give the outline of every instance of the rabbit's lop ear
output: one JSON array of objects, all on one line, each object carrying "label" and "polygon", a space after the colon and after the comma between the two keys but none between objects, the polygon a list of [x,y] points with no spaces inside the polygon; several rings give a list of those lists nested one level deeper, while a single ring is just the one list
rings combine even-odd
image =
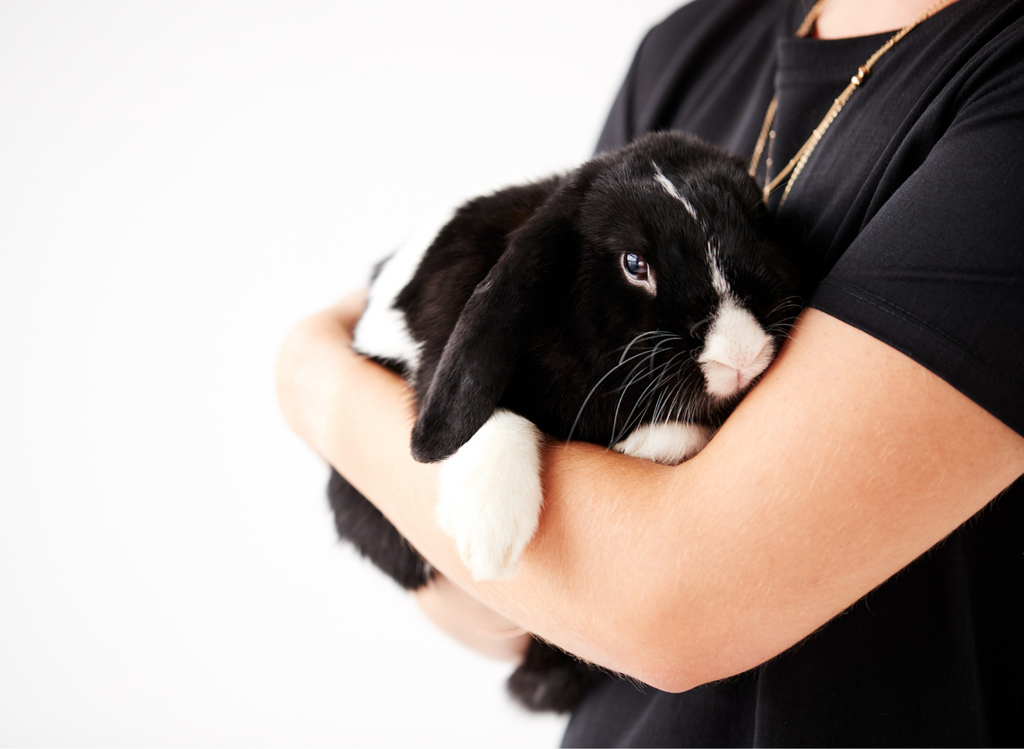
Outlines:
[{"label": "rabbit's lop ear", "polygon": [[551,310],[566,268],[571,266],[578,242],[573,231],[572,207],[565,205],[565,193],[556,193],[519,228],[509,236],[508,247],[468,300],[446,344],[425,396],[421,398],[419,412],[412,436],[412,455],[419,462],[436,462],[449,457],[471,438],[493,413],[532,333],[537,330]]}]

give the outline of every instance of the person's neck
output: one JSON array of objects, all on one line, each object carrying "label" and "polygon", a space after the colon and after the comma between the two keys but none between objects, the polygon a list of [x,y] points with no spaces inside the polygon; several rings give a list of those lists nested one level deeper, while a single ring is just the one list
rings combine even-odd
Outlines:
[{"label": "person's neck", "polygon": [[[820,39],[835,39],[871,35],[900,29],[913,21],[932,6],[937,0],[826,0],[811,36]],[[949,0],[947,6],[957,0]]]}]

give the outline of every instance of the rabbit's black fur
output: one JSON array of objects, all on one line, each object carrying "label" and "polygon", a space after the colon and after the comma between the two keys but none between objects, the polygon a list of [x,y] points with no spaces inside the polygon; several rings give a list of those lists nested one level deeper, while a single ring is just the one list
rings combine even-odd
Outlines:
[{"label": "rabbit's black fur", "polygon": [[[679,462],[700,448],[771,359],[796,311],[797,278],[792,263],[765,234],[760,193],[741,162],[694,138],[677,133],[651,134],[620,150],[598,156],[570,174],[508,189],[465,203],[407,269],[385,283],[386,266],[371,288],[370,303],[356,334],[356,348],[406,376],[414,388],[419,411],[411,442],[414,458],[427,462],[450,459],[501,409],[523,416],[555,440],[580,439],[664,462]],[[335,472],[328,489],[339,533],[402,585],[412,590],[429,582],[434,571],[373,506]],[[536,710],[570,710],[601,673],[535,639],[525,661],[510,679],[510,689],[523,704]],[[515,558],[534,528],[528,524],[496,573],[470,563],[475,575],[495,578],[514,571]],[[385,319],[398,326],[402,345],[378,345],[372,337]],[[656,437],[648,448],[629,442],[642,426]],[[675,435],[694,437],[690,446],[671,445]],[[448,521],[460,525],[457,506]]]}]

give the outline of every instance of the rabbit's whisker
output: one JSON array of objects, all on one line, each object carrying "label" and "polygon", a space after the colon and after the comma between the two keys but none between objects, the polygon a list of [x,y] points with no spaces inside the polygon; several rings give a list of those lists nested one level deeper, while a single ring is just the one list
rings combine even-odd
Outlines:
[{"label": "rabbit's whisker", "polygon": [[626,345],[619,362],[621,364],[625,358],[633,344],[645,338],[656,336],[674,335],[667,331],[655,330],[653,331],[647,331],[636,336]]},{"label": "rabbit's whisker", "polygon": [[[650,410],[649,405],[645,405],[634,419],[634,415],[645,399],[649,401],[660,392],[660,387],[666,380],[666,373],[680,356],[685,355],[686,351],[677,351],[669,359],[656,367],[650,368],[646,374],[653,379],[638,397],[625,421],[625,425],[620,431],[616,431],[618,420],[618,413],[621,406],[622,397],[617,406],[613,424],[611,445],[616,444],[633,430],[636,422],[643,420],[645,414]],[[627,385],[632,385],[635,380],[631,380]]]},{"label": "rabbit's whisker", "polygon": [[[659,422],[659,416],[665,403],[668,402],[667,396],[677,388],[677,372],[680,370],[678,366],[673,367],[681,356],[685,355],[686,351],[680,351],[675,354],[667,361],[655,384],[658,399],[655,404],[654,414],[651,420],[653,424]],[[672,384],[667,388],[662,388],[662,385],[667,382]]]},{"label": "rabbit's whisker", "polygon": [[603,382],[615,372],[618,368],[635,359],[644,357],[647,352],[640,352],[625,360],[620,360],[619,364],[615,365],[606,372],[591,389],[581,405],[565,442],[570,442],[585,408],[591,398]]}]

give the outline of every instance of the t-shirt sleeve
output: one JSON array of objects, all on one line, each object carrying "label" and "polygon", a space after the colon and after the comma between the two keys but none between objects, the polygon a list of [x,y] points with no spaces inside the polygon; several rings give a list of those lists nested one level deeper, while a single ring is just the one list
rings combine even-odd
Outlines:
[{"label": "t-shirt sleeve", "polygon": [[[946,129],[908,179],[885,201],[818,287],[809,305],[852,325],[903,352],[944,379],[1020,434],[1024,434],[1024,61],[1003,59],[1001,63],[994,61],[983,82],[971,87],[956,111],[948,115]],[[904,158],[921,158],[912,148],[903,150]]]}]

